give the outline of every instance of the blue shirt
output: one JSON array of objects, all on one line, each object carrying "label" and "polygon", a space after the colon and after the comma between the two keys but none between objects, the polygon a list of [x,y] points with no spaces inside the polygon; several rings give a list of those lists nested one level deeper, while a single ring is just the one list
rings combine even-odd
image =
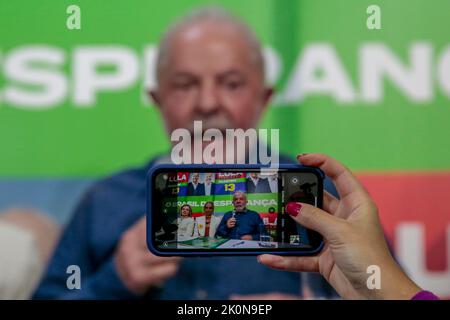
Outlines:
[{"label": "blue shirt", "polygon": [[[152,290],[143,297],[136,296],[125,287],[118,276],[113,257],[116,247],[123,233],[146,214],[146,174],[154,162],[150,162],[147,166],[122,172],[102,180],[90,188],[77,207],[56,248],[43,279],[34,295],[34,299],[124,299],[141,298],[164,299],[227,299],[232,294],[256,294],[276,292],[299,295],[303,280],[298,273],[283,272],[272,270],[258,263],[255,257],[233,257],[187,258],[183,259],[177,274],[166,282],[162,288]],[[81,272],[81,289],[68,290],[66,282],[69,276],[66,271],[70,265],[79,265]],[[310,285],[319,295],[326,296],[334,291],[318,276]],[[328,190],[334,190],[328,181]]]},{"label": "blue shirt", "polygon": [[253,240],[260,240],[260,234],[264,232],[264,223],[260,216],[257,212],[250,210],[246,210],[243,212],[235,212],[236,225],[232,228],[227,228],[227,221],[233,217],[233,211],[227,212],[222,219],[216,231],[216,235],[224,238],[237,239],[241,239],[242,236],[247,235],[251,235]]}]

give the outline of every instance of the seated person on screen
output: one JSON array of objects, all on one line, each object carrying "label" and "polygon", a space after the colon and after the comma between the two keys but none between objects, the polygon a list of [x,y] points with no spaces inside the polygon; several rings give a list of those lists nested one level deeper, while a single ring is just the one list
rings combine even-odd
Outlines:
[{"label": "seated person on screen", "polygon": [[247,202],[247,195],[241,191],[236,191],[233,196],[233,201],[232,201],[235,210],[226,212],[216,232],[216,237],[220,237],[233,239],[252,240],[259,240],[261,232],[264,232],[264,225],[263,221],[258,213],[246,208]]},{"label": "seated person on screen", "polygon": [[223,217],[213,216],[214,208],[214,203],[211,201],[207,201],[204,206],[204,216],[200,216],[196,218],[196,231],[193,233],[201,237],[214,237],[216,232],[217,227],[220,223]]},{"label": "seated person on screen", "polygon": [[187,204],[186,204],[181,207],[180,212],[180,216],[177,220],[178,226],[177,237],[178,241],[183,241],[192,239],[194,234],[195,226],[195,221],[193,217],[192,216],[192,208]]}]

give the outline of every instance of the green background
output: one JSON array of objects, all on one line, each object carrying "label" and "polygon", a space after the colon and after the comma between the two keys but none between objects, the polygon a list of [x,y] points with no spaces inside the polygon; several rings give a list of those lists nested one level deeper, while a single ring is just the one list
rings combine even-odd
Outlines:
[{"label": "green background", "polygon": [[[130,0],[126,1],[0,1],[0,67],[5,56],[15,48],[30,45],[47,45],[65,49],[66,61],[63,69],[68,79],[72,80],[72,54],[75,47],[85,45],[121,45],[131,48],[141,60],[145,45],[155,45],[169,23],[192,8],[203,4],[218,3],[245,19],[254,29],[264,44],[273,47],[281,57],[283,68],[275,87],[283,92],[297,59],[304,48],[312,43],[326,43],[334,47],[358,94],[360,85],[358,74],[358,51],[364,43],[383,43],[408,65],[408,53],[411,44],[421,41],[429,42],[433,47],[432,72],[434,98],[428,103],[411,102],[397,86],[388,81],[384,82],[385,93],[381,103],[369,104],[359,101],[347,104],[337,102],[328,95],[309,96],[303,101],[293,105],[278,105],[274,102],[265,115],[260,127],[280,129],[281,151],[293,155],[297,153],[318,151],[329,154],[341,160],[353,169],[366,171],[415,170],[437,170],[450,168],[450,112],[449,97],[444,94],[436,80],[436,61],[449,42],[450,18],[450,0],[423,1],[419,0],[374,1],[356,0],[337,1],[325,0],[292,1],[288,0],[164,1]],[[143,164],[155,155],[169,151],[169,143],[157,107],[142,104],[142,79],[138,79],[133,86],[113,92],[100,93],[96,105],[85,108],[74,106],[70,89],[63,103],[45,111],[22,110],[0,101],[0,177],[98,177],[126,167]],[[368,30],[366,26],[366,7],[377,3],[382,9],[382,30]],[[81,7],[82,30],[68,30],[66,26],[66,7],[75,3]],[[0,74],[0,91],[9,83],[2,70]]]},{"label": "green background", "polygon": [[[165,199],[162,205],[162,209],[167,208],[167,211],[178,213],[181,206],[176,206],[177,202],[184,204],[187,202],[197,202],[198,205],[196,206],[189,203],[192,209],[193,213],[204,213],[204,206],[200,203],[203,201],[228,201],[231,203],[229,205],[220,205],[221,203],[216,204],[214,209],[214,213],[225,213],[234,209],[233,205],[231,204],[232,199],[232,195],[213,195],[211,196],[181,196],[177,198],[173,198]],[[273,207],[276,211],[273,213],[278,213],[278,193],[255,193],[253,194],[248,194],[248,199],[250,202],[249,207],[250,209],[259,213],[269,213],[269,208]],[[269,201],[273,200],[276,204],[272,204],[264,205],[263,203],[259,204],[259,202],[252,203],[252,201],[257,201],[260,200],[265,200]],[[170,204],[169,208],[167,203],[171,203]]]}]

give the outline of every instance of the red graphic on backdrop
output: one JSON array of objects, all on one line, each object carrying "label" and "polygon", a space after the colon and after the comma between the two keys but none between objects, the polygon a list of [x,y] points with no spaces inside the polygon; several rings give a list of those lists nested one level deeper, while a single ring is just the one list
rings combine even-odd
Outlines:
[{"label": "red graphic on backdrop", "polygon": [[425,288],[434,292],[444,298],[450,298],[450,203],[448,199],[450,192],[450,172],[441,172],[439,173],[416,173],[362,174],[358,175],[378,205],[381,220],[386,234],[392,245],[396,250],[395,254],[413,279]]},{"label": "red graphic on backdrop", "polygon": [[450,172],[443,173],[418,173],[366,174],[358,175],[376,202],[378,206],[382,222],[387,235],[395,244],[395,230],[400,222],[418,222],[424,225],[425,231],[426,265],[429,270],[448,270],[447,261],[446,230],[450,223],[450,203],[448,199],[450,195]]}]

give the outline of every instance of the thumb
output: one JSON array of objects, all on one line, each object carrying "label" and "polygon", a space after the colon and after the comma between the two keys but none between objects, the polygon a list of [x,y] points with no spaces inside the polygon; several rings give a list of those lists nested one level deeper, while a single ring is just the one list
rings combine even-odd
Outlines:
[{"label": "thumb", "polygon": [[334,237],[334,235],[339,234],[339,231],[344,222],[344,220],[338,218],[321,209],[311,205],[303,203],[297,202],[289,202],[286,206],[286,212],[298,223],[307,228],[318,232],[322,235],[328,240]]}]

